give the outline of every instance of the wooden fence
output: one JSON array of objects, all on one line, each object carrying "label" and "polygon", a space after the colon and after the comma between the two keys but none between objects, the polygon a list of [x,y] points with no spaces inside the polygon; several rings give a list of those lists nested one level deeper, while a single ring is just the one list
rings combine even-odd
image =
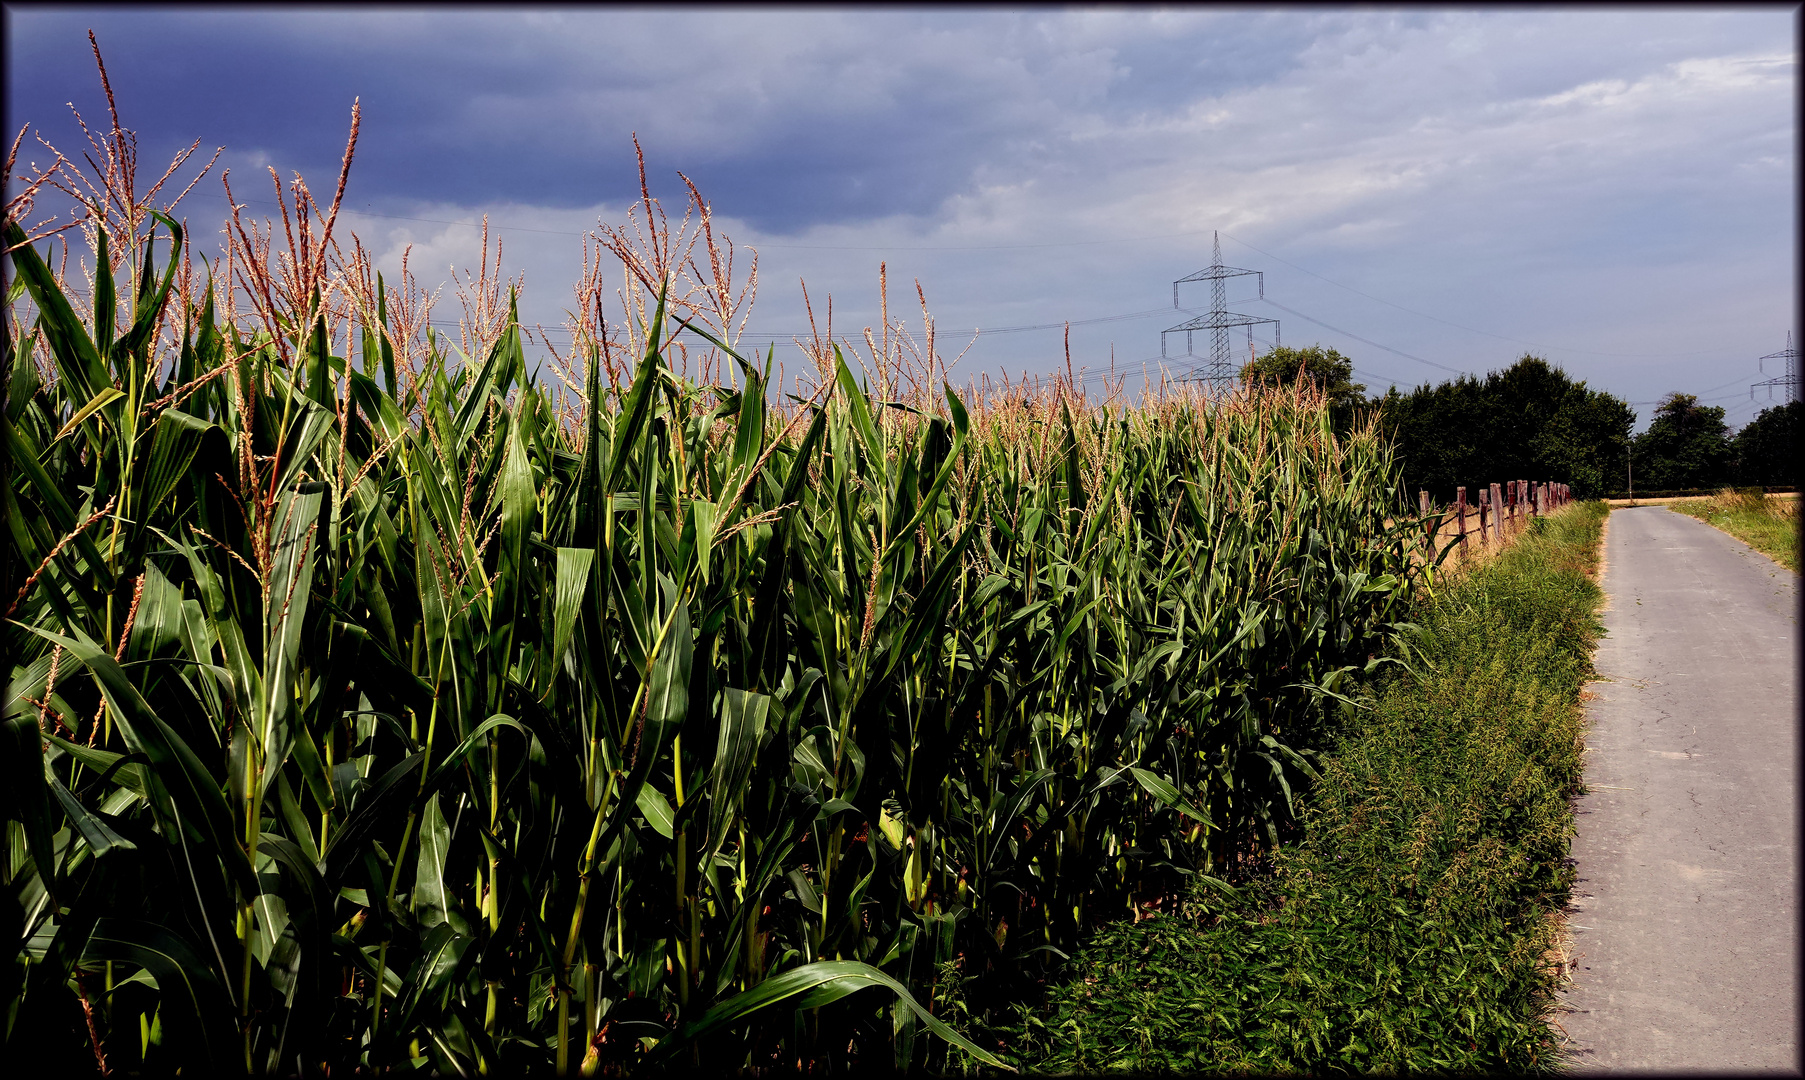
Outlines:
[{"label": "wooden fence", "polygon": [[1419,511],[1430,523],[1424,538],[1425,548],[1434,550],[1438,536],[1444,536],[1450,528],[1462,555],[1466,554],[1471,536],[1476,535],[1481,549],[1501,543],[1521,530],[1531,518],[1549,514],[1573,502],[1570,485],[1517,480],[1491,484],[1477,491],[1477,501],[1469,504],[1467,487],[1458,487],[1454,504],[1436,515],[1427,490],[1419,490]]}]

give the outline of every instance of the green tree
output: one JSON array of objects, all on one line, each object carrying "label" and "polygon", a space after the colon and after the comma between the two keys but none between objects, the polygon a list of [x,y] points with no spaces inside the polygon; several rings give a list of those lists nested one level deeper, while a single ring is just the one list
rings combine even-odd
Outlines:
[{"label": "green tree", "polygon": [[1427,489],[1439,500],[1451,499],[1458,484],[1473,489],[1495,481],[1523,479],[1569,483],[1580,498],[1594,497],[1621,485],[1635,414],[1625,402],[1605,392],[1592,390],[1543,358],[1526,354],[1510,367],[1479,378],[1467,375],[1436,385],[1425,384],[1405,394],[1394,387],[1378,402],[1383,424],[1402,458],[1405,483],[1412,489]]},{"label": "green tree", "polygon": [[1581,382],[1563,396],[1531,439],[1532,473],[1571,485],[1580,498],[1596,497],[1615,489],[1624,479],[1635,414],[1626,402],[1606,393],[1586,390]]},{"label": "green tree", "polygon": [[1702,406],[1694,395],[1675,392],[1662,399],[1648,430],[1635,439],[1634,450],[1637,482],[1649,490],[1705,488],[1720,485],[1732,479],[1733,452],[1722,408]]},{"label": "green tree", "polygon": [[1426,487],[1439,501],[1452,494],[1457,484],[1477,485],[1517,475],[1495,463],[1501,449],[1492,432],[1499,422],[1488,402],[1485,382],[1470,376],[1465,376],[1434,386],[1425,385],[1405,394],[1393,386],[1379,402],[1382,423],[1402,460],[1403,481],[1411,491]]},{"label": "green tree", "polygon": [[1732,444],[1737,463],[1737,474],[1740,483],[1767,486],[1797,485],[1799,473],[1797,465],[1801,427],[1805,425],[1805,403],[1794,401],[1785,405],[1766,408],[1736,434]]},{"label": "green tree", "polygon": [[1240,374],[1245,382],[1284,387],[1295,386],[1301,380],[1306,380],[1328,397],[1333,421],[1338,430],[1346,430],[1358,408],[1367,404],[1365,385],[1354,383],[1352,361],[1334,349],[1317,344],[1302,348],[1278,346],[1240,368]]}]

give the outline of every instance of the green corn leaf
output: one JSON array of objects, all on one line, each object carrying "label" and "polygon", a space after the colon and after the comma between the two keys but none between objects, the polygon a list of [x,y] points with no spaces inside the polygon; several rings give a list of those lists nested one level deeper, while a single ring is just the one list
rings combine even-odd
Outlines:
[{"label": "green corn leaf", "polygon": [[[12,466],[24,474],[48,515],[52,528],[64,535],[73,532],[79,522],[73,509],[66,500],[62,491],[39,462],[37,449],[26,432],[0,416]],[[74,537],[74,546],[87,563],[87,568],[101,579],[102,591],[111,591],[113,579],[107,563],[87,530]]]},{"label": "green corn leaf", "polygon": [[103,858],[119,850],[134,851],[137,846],[117,834],[102,820],[82,805],[53,774],[46,770],[46,783],[63,810],[70,823],[80,835],[96,858]]},{"label": "green corn leaf", "polygon": [[567,651],[588,586],[596,551],[590,548],[558,548],[556,552],[556,576],[554,598],[554,630],[551,657],[554,665],[561,662]]},{"label": "green corn leaf", "polygon": [[421,811],[419,825],[419,853],[416,864],[414,884],[410,897],[410,906],[424,926],[431,927],[444,922],[451,903],[444,879],[445,866],[450,847],[450,830],[440,807],[439,796],[436,791],[426,801]]},{"label": "green corn leaf", "polygon": [[1163,778],[1143,768],[1131,767],[1129,771],[1141,786],[1160,801],[1199,822],[1208,824],[1208,819],[1188,803],[1174,786]]},{"label": "green corn leaf", "polygon": [[231,1044],[233,1011],[215,975],[186,941],[163,925],[139,919],[108,917],[98,919],[81,955],[88,962],[124,962],[146,968],[156,980],[159,1002],[158,1019],[162,1023],[167,1044],[180,1047],[183,1059],[201,1066],[225,1068],[233,1058]]},{"label": "green corn leaf", "polygon": [[[171,583],[155,563],[147,563],[144,572],[144,583],[137,616],[133,623],[125,654],[127,661],[138,662],[158,655],[181,640],[186,618],[185,601],[180,588]],[[218,674],[224,674],[223,670],[206,663],[199,666]]]},{"label": "green corn leaf", "polygon": [[709,580],[710,554],[719,523],[719,506],[705,499],[698,498],[688,501],[685,510],[685,525],[677,546],[677,563],[679,567],[680,582],[687,583],[693,578],[700,586],[706,586]]},{"label": "green corn leaf", "polygon": [[707,853],[710,858],[721,849],[727,837],[729,816],[735,811],[745,789],[764,732],[771,703],[770,696],[726,687],[722,692],[720,726],[715,756],[710,777],[710,809]]},{"label": "green corn leaf", "polygon": [[127,755],[84,745],[51,733],[44,733],[43,739],[51,745],[57,747],[87,768],[138,795],[148,797],[148,791],[141,766],[127,761]]},{"label": "green corn leaf", "polygon": [[514,728],[529,742],[533,739],[531,731],[514,718],[506,715],[494,715],[486,719],[468,734],[452,752],[445,757],[431,772],[421,788],[422,793],[436,792],[446,783],[453,773],[463,767],[465,756],[478,746],[491,732],[503,727]]},{"label": "green corn leaf", "polygon": [[637,805],[640,791],[687,713],[690,669],[694,646],[686,607],[677,603],[653,651],[649,676],[644,683],[642,707],[633,731],[627,733],[628,775],[622,785],[620,800]]},{"label": "green corn leaf", "polygon": [[109,347],[102,344],[101,349],[113,357],[122,382],[127,376],[126,361],[139,355],[149,344],[158,326],[179,266],[184,238],[183,229],[175,220],[160,212],[152,210],[149,217],[170,231],[170,251],[160,283],[153,289],[151,285],[151,242],[155,236],[146,238],[141,278],[134,301],[133,322],[124,335]]},{"label": "green corn leaf", "polygon": [[[31,706],[31,699],[41,699],[45,691],[52,659],[51,651],[46,651],[35,660],[27,664],[14,668],[7,686],[3,715],[9,718],[20,715]],[[61,668],[62,663],[80,664],[72,658],[63,658],[59,664],[59,679],[63,672],[74,673],[75,668]]]},{"label": "green corn leaf", "polygon": [[207,432],[217,426],[181,411],[165,410],[159,416],[153,427],[152,444],[141,497],[134,500],[134,511],[140,521],[155,520],[164,502],[180,483],[186,479]]},{"label": "green corn leaf", "polygon": [[666,797],[650,785],[641,786],[636,797],[636,805],[652,829],[667,840],[673,838],[675,833],[674,819],[675,815]]},{"label": "green corn leaf", "polygon": [[332,409],[336,388],[333,377],[325,314],[321,306],[320,293],[316,285],[312,293],[309,311],[319,313],[313,317],[305,343],[302,360],[304,367],[305,390],[312,403],[323,410]]},{"label": "green corn leaf", "polygon": [[475,434],[483,412],[489,404],[493,396],[504,389],[504,385],[513,368],[514,354],[517,350],[516,325],[512,323],[493,344],[470,386],[465,390],[464,399],[455,419],[456,445],[460,450]]},{"label": "green corn leaf", "polygon": [[414,753],[395,765],[373,782],[359,796],[355,810],[347,821],[331,835],[328,847],[321,857],[325,865],[323,875],[329,891],[341,886],[345,876],[366,852],[364,845],[369,837],[392,818],[396,810],[405,805],[411,796],[405,781],[418,770],[425,758],[425,753]]},{"label": "green corn leaf", "polygon": [[173,540],[175,545],[186,556],[191,577],[195,583],[204,617],[187,630],[190,656],[210,656],[214,645],[220,648],[229,677],[233,706],[240,714],[253,714],[261,686],[261,673],[253,660],[228,592],[229,564],[226,576],[217,573],[204,557],[198,544]]},{"label": "green corn leaf", "polygon": [[53,441],[59,441],[77,429],[82,422],[105,406],[126,396],[124,392],[113,386],[107,386],[100,390],[83,406],[74,413],[70,419],[56,435]]},{"label": "green corn leaf", "polygon": [[9,819],[22,823],[27,853],[47,891],[54,899],[57,887],[57,873],[54,855],[51,800],[45,779],[46,773],[38,726],[34,717],[22,716],[4,721],[4,752],[0,754],[0,770],[4,770],[4,801]]},{"label": "green corn leaf", "polygon": [[[366,374],[353,371],[348,378],[351,398],[367,417],[379,425],[386,440],[397,440],[406,433],[406,422],[396,404],[392,394],[385,395],[374,380]],[[382,347],[385,354],[389,353],[390,349],[386,342]],[[392,356],[384,362],[392,368]]]},{"label": "green corn leaf", "polygon": [[612,457],[602,477],[601,495],[610,494],[619,488],[634,453],[639,448],[641,437],[649,418],[660,365],[656,351],[648,350],[638,369],[615,421],[612,442]]},{"label": "green corn leaf", "polygon": [[992,1068],[1014,1071],[1002,1061],[965,1038],[923,1008],[902,984],[867,964],[854,961],[818,961],[782,973],[719,1004],[654,1047],[650,1061],[668,1060],[675,1051],[741,1022],[766,1009],[787,1003],[793,1009],[818,1007],[867,988],[882,988],[894,994],[897,1000],[936,1035]]},{"label": "green corn leaf", "polygon": [[278,811],[289,832],[291,840],[305,856],[306,861],[317,866],[320,862],[316,839],[312,827],[303,815],[298,801],[286,775],[278,773],[277,798]]},{"label": "green corn leaf", "polygon": [[521,614],[521,599],[527,576],[527,541],[537,510],[537,500],[531,467],[518,422],[508,427],[505,453],[498,481],[501,505],[500,562],[494,586],[501,603],[495,608],[495,626],[512,636],[517,617]]},{"label": "green corn leaf", "polygon": [[1048,768],[1039,770],[1024,779],[1016,788],[989,824],[989,833],[993,839],[986,862],[987,867],[995,866],[997,858],[1005,851],[1005,842],[1011,835],[1017,822],[1040,788],[1054,779],[1056,770]]},{"label": "green corn leaf", "polygon": [[310,484],[279,504],[285,526],[272,552],[273,571],[268,596],[272,599],[266,609],[265,670],[261,683],[260,729],[257,735],[262,744],[264,786],[273,783],[274,772],[288,755],[292,737],[288,720],[294,697],[293,686],[302,673],[301,642],[319,549],[326,541],[322,509],[327,506],[325,484]]},{"label": "green corn leaf", "polygon": [[[70,306],[55,278],[17,224],[8,218],[0,228],[13,266],[30,291],[33,303],[40,313],[38,322],[57,366],[59,378],[69,386],[78,400],[87,401],[112,382],[101,356],[82,321]],[[105,264],[104,256],[97,264]]]},{"label": "green corn leaf", "polygon": [[753,368],[735,355],[744,376],[745,385],[740,395],[733,446],[729,466],[729,475],[742,483],[749,477],[765,447],[765,428],[767,409],[764,381]]},{"label": "green corn leaf", "polygon": [[187,847],[190,830],[194,830],[232,877],[247,885],[254,880],[250,864],[234,838],[231,815],[220,788],[190,747],[153,711],[114,659],[90,640],[65,637],[31,627],[32,632],[78,656],[96,676],[103,695],[130,748],[146,758],[153,807],[159,808],[162,828],[171,840]]},{"label": "green corn leaf", "polygon": [[288,491],[302,486],[302,474],[314,466],[314,456],[338,423],[333,411],[306,399],[296,398],[294,403],[299,407],[300,423],[291,428],[284,442],[280,461],[281,471],[275,484],[275,491]]},{"label": "green corn leaf", "polygon": [[888,476],[888,465],[882,442],[874,423],[865,394],[850,371],[837,345],[835,344],[836,376],[846,408],[854,429],[864,444],[867,457],[867,466],[876,482],[882,483]]}]

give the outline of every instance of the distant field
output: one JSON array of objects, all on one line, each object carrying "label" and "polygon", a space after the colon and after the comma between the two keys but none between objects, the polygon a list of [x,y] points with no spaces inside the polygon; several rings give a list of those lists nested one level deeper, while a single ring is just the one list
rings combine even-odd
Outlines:
[{"label": "distant field", "polygon": [[[1615,508],[1633,506],[1656,505],[1670,505],[1679,503],[1702,502],[1718,498],[1720,493],[1702,493],[1693,495],[1626,498],[1613,498],[1604,500],[1608,506]],[[1782,493],[1767,493],[1767,498],[1774,500],[1798,500],[1798,492],[1784,492]]]},{"label": "distant field", "polygon": [[[1720,488],[1692,488],[1688,489],[1649,489],[1638,491],[1619,491],[1607,493],[1601,498],[1609,505],[1642,504],[1678,498],[1708,498],[1714,496]],[[1784,495],[1796,497],[1798,489],[1788,486],[1768,486],[1761,490],[1770,495]]]}]

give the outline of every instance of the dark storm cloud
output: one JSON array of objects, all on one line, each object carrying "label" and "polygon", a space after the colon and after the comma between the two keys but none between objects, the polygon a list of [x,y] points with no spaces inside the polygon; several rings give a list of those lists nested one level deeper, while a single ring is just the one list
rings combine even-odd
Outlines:
[{"label": "dark storm cloud", "polygon": [[928,214],[995,161],[1026,167],[1067,152],[1062,119],[1075,110],[1120,114],[1173,110],[1196,98],[1271,78],[1291,65],[1260,33],[1264,18],[1241,19],[1199,48],[1192,20],[1136,42],[1118,58],[1104,45],[1078,50],[1019,16],[892,12],[859,19],[840,12],[716,12],[701,19],[631,11],[525,13],[71,9],[13,10],[7,122],[33,121],[65,148],[77,142],[64,103],[73,100],[90,118],[104,107],[85,36],[96,30],[128,124],[138,130],[148,159],[193,139],[228,147],[229,157],[319,176],[337,163],[352,97],[362,97],[365,126],[356,182],[361,199],[462,203],[505,200],[568,208],[631,198],[638,188],[629,135],[638,130],[652,166],[683,169],[712,190],[732,189],[737,214],[770,233],[889,214]]}]

